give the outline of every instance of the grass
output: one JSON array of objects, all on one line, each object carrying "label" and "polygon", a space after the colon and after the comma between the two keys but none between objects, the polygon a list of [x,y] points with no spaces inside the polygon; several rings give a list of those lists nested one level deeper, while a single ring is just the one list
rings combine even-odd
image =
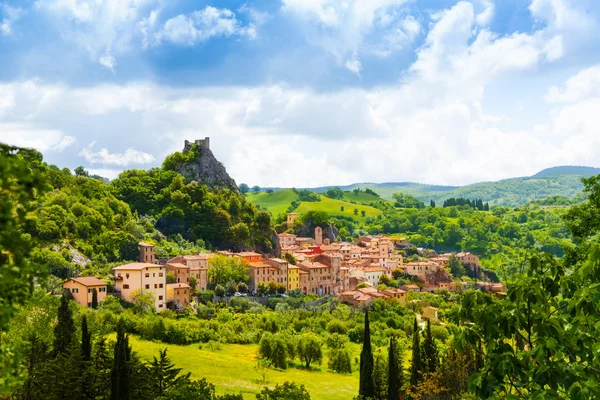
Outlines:
[{"label": "grass", "polygon": [[[287,381],[293,381],[299,384],[304,384],[313,400],[345,400],[353,398],[358,391],[358,366],[353,364],[354,373],[350,374],[338,374],[327,371],[327,361],[325,357],[322,365],[308,370],[289,366],[287,370],[269,370],[266,383],[259,382],[260,376],[254,369],[257,359],[258,345],[248,345],[222,344],[219,351],[209,351],[205,344],[201,350],[198,344],[183,346],[171,345],[143,340],[130,335],[130,343],[135,351],[145,360],[150,360],[157,355],[160,349],[168,348],[168,357],[185,372],[191,372],[194,379],[205,377],[207,381],[214,384],[219,394],[230,393],[242,393],[245,399],[255,399],[255,395],[266,385],[272,387]],[[361,346],[355,345],[354,353],[358,356]]]},{"label": "grass", "polygon": [[[375,196],[364,193],[346,193],[343,200],[331,199],[321,194],[321,201],[317,202],[302,202],[295,212],[302,213],[313,210],[324,211],[333,216],[345,216],[350,217],[357,221],[363,220],[361,213],[364,209],[366,217],[375,217],[382,212],[374,207],[350,203],[350,201],[361,202],[368,202],[380,200]],[[297,199],[297,195],[290,189],[286,189],[269,193],[263,192],[246,194],[247,201],[265,208],[275,216],[281,213],[285,213],[290,204],[293,200]],[[358,209],[358,215],[354,215],[353,209]],[[341,211],[341,207],[344,207],[344,211]]]}]

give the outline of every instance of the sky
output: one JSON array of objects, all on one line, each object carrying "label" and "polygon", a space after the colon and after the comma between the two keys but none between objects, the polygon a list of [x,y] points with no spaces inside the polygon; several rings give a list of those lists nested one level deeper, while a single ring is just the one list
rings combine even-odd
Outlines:
[{"label": "sky", "polygon": [[211,137],[211,150],[239,184],[284,187],[309,187],[355,183],[407,181],[455,185],[529,175],[555,165],[600,165],[600,0],[301,0],[0,0],[0,142],[39,149],[47,162],[73,169],[81,164],[89,171],[113,179],[124,169],[159,167],[167,154],[183,149],[183,141]]}]

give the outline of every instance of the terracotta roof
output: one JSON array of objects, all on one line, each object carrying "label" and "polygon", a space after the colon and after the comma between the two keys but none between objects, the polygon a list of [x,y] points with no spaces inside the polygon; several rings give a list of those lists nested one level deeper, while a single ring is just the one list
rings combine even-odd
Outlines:
[{"label": "terracotta roof", "polygon": [[249,266],[253,268],[265,268],[272,267],[268,264],[265,264],[267,263],[260,261],[262,262],[253,262],[249,263]]},{"label": "terracotta roof", "polygon": [[154,264],[146,263],[131,263],[123,265],[113,268],[115,270],[142,270],[145,268],[153,268],[162,267],[162,266]]},{"label": "terracotta roof", "polygon": [[279,237],[296,237],[296,235],[284,232],[285,233],[278,234]]},{"label": "terracotta roof", "polygon": [[271,258],[268,260],[272,260],[278,263],[288,263],[288,261],[286,260],[280,259],[282,258]]},{"label": "terracotta roof", "polygon": [[209,258],[210,254],[202,253],[204,254],[192,255],[184,256],[182,257],[186,260],[205,260]]},{"label": "terracotta roof", "polygon": [[139,242],[138,245],[142,247],[155,247],[153,246],[155,245],[151,244],[144,242]]},{"label": "terracotta roof", "polygon": [[108,284],[104,282],[95,277],[76,277],[68,279],[89,287],[94,286],[105,286]]},{"label": "terracotta roof", "polygon": [[410,284],[408,285],[403,285],[402,287],[410,289],[419,289],[419,286]]},{"label": "terracotta roof", "polygon": [[188,284],[184,283],[175,283],[171,284],[167,284],[166,286],[169,288],[177,289],[184,288],[190,288],[190,286]]}]

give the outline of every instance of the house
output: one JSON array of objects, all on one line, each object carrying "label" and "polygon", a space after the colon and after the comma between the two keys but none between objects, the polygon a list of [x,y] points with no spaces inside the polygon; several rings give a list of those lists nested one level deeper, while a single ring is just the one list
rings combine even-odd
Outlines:
[{"label": "house", "polygon": [[155,299],[155,307],[158,312],[165,310],[166,298],[166,274],[167,270],[165,266],[147,263],[133,263],[129,264],[123,265],[114,268],[115,289],[120,295],[123,300],[130,302],[132,301],[131,294],[140,289],[146,292],[151,292]]},{"label": "house", "polygon": [[138,262],[149,263],[153,264],[156,262],[154,250],[154,246],[155,245],[144,242],[139,242],[138,245],[139,249],[139,253],[137,259]]},{"label": "house", "polygon": [[259,262],[263,260],[263,256],[261,254],[254,252],[241,252],[239,253],[235,253],[235,256],[241,257],[242,258],[248,262],[252,263],[253,262]]},{"label": "house", "polygon": [[327,295],[333,293],[332,266],[324,264],[320,262],[311,262],[305,261],[298,264],[298,268],[308,274],[305,286],[301,286],[301,290],[305,293],[314,293],[320,296]]},{"label": "house", "polygon": [[364,276],[367,282],[373,286],[377,286],[382,275],[385,274],[386,270],[385,268],[374,266],[371,267],[363,268]]},{"label": "house", "polygon": [[175,275],[176,281],[178,283],[184,283],[188,284],[189,282],[190,271],[190,267],[186,265],[178,263],[166,263],[167,270]]},{"label": "house", "polygon": [[404,264],[400,267],[405,270],[406,273],[412,276],[416,276],[424,282],[428,281],[427,280],[427,275],[430,273],[435,273],[439,268],[437,264],[430,262],[413,262]]},{"label": "house", "polygon": [[473,254],[469,252],[461,252],[456,254],[456,258],[472,271],[475,270],[479,269],[480,265],[479,264],[479,260],[478,256]]},{"label": "house", "polygon": [[71,278],[63,283],[63,288],[69,291],[76,302],[82,306],[91,307],[92,303],[94,289],[96,290],[98,303],[101,303],[105,299],[107,291],[107,283],[104,282],[95,277],[78,277],[76,278]]},{"label": "house", "polygon": [[390,298],[398,300],[400,304],[404,305],[406,304],[406,300],[407,292],[401,289],[394,288],[392,289],[386,289],[381,292],[389,298]]},{"label": "house", "polygon": [[189,305],[190,301],[191,290],[189,285],[184,283],[175,283],[173,284],[167,284],[166,287],[167,287],[166,294],[167,301],[174,301],[184,306]]},{"label": "house", "polygon": [[288,276],[287,280],[288,284],[288,291],[295,290],[300,288],[299,271],[298,267],[294,265],[289,265],[288,268]]},{"label": "house", "polygon": [[419,286],[411,284],[405,284],[407,285],[403,285],[399,288],[407,292],[411,292],[418,293],[421,291]]},{"label": "house", "polygon": [[430,306],[427,306],[423,308],[422,318],[425,320],[436,321],[438,320],[438,308],[437,308]]},{"label": "house", "polygon": [[166,264],[182,264],[189,267],[189,277],[195,277],[197,284],[196,289],[203,291],[207,289],[208,277],[207,278],[209,260],[214,254],[201,253],[201,254],[185,256],[179,256],[168,260]]},{"label": "house", "polygon": [[287,248],[292,247],[297,245],[296,236],[297,235],[283,232],[285,233],[278,234],[278,237],[280,248]]},{"label": "house", "polygon": [[268,264],[277,269],[277,273],[274,276],[274,282],[281,284],[285,284],[287,289],[288,278],[288,274],[289,262],[286,260],[278,258],[270,258],[264,260],[266,264]]}]

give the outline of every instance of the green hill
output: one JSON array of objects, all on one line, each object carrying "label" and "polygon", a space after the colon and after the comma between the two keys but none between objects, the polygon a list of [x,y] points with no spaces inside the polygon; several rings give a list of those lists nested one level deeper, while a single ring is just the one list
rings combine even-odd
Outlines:
[{"label": "green hill", "polygon": [[[481,199],[491,205],[514,206],[527,204],[532,201],[554,196],[562,196],[579,201],[583,199],[581,178],[600,174],[600,168],[580,166],[558,166],[543,170],[529,177],[520,177],[491,182],[483,182],[462,186],[430,185],[412,182],[360,183],[338,187],[348,193],[357,188],[364,190],[368,188],[380,195],[381,199],[392,200],[393,193],[403,193],[413,196],[427,204],[432,200],[439,204],[449,198],[460,198]],[[350,199],[351,194],[344,197],[345,200],[363,202],[376,201],[362,196],[370,196],[364,193],[359,193],[360,198]],[[315,192],[322,193],[335,186],[327,186],[308,189]]]},{"label": "green hill", "polygon": [[[295,212],[302,213],[313,210],[326,212],[332,216],[344,216],[356,219],[363,218],[361,212],[365,211],[365,217],[374,217],[380,214],[381,211],[373,207],[359,203],[368,203],[382,200],[376,196],[362,192],[360,193],[345,193],[343,200],[333,199],[329,198],[321,194],[319,202],[312,202],[302,201]],[[291,189],[276,190],[271,193],[264,192],[256,193],[247,193],[246,197],[249,202],[266,209],[275,216],[281,213],[285,213],[293,201],[298,199],[298,195]],[[354,209],[358,209],[358,215],[354,215]]]}]

